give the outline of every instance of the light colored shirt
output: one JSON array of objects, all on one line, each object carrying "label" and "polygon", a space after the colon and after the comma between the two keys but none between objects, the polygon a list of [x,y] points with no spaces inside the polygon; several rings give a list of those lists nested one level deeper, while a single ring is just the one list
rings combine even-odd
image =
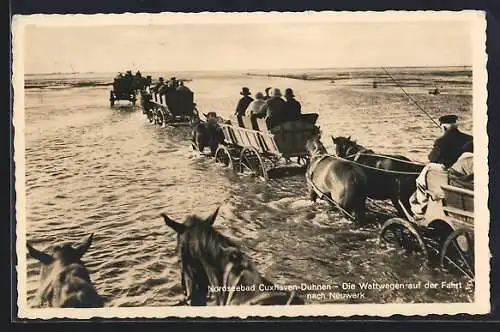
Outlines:
[{"label": "light colored shirt", "polygon": [[465,176],[473,174],[474,171],[473,166],[473,153],[468,152],[464,152],[458,159],[450,168],[457,172],[458,173]]},{"label": "light colored shirt", "polygon": [[249,117],[253,114],[259,112],[265,103],[265,101],[261,99],[256,99],[250,103],[245,113],[246,116]]}]

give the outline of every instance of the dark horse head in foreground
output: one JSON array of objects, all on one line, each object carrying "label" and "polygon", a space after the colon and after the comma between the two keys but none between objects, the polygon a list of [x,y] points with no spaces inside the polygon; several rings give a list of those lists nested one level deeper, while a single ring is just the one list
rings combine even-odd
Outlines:
[{"label": "dark horse head in foreground", "polygon": [[371,150],[365,148],[357,143],[349,137],[331,137],[336,147],[336,153],[339,157],[351,160],[367,167],[362,167],[367,176],[368,184],[368,189],[367,196],[373,199],[380,200],[391,199],[400,216],[406,216],[399,203],[400,200],[407,212],[411,213],[409,202],[410,196],[416,191],[416,179],[422,170],[424,165],[412,162],[409,158],[399,155],[376,154]]},{"label": "dark horse head in foreground", "polygon": [[192,306],[206,305],[208,292],[215,295],[217,305],[273,305],[304,304],[303,300],[291,292],[275,290],[272,283],[259,274],[253,265],[237,245],[213,228],[213,224],[216,218],[219,208],[206,219],[202,219],[194,215],[188,216],[183,223],[179,223],[169,218],[166,214],[162,214],[165,223],[177,233],[177,245],[181,266],[181,282],[188,300]]},{"label": "dark horse head in foreground", "polygon": [[318,191],[338,204],[348,215],[357,221],[362,221],[364,217],[367,186],[367,179],[362,169],[358,166],[350,162],[329,155],[327,151],[321,142],[319,135],[309,139],[306,144],[306,148],[310,156],[310,160],[306,174],[309,192],[311,200],[315,201],[318,197]]},{"label": "dark horse head in foreground", "polygon": [[203,153],[205,147],[210,148],[211,156],[214,156],[216,151],[218,147],[224,140],[224,136],[222,130],[219,125],[219,119],[215,112],[209,112],[208,114],[204,114],[207,120],[206,122],[199,122],[194,124],[192,132],[192,142],[193,148]]},{"label": "dark horse head in foreground", "polygon": [[65,244],[56,245],[51,254],[40,251],[27,244],[28,251],[30,256],[41,262],[40,283],[39,294],[40,306],[54,307],[79,308],[103,307],[104,301],[97,293],[91,282],[89,273],[81,260],[81,258],[91,245],[92,237],[92,233],[84,242],[76,246]]}]

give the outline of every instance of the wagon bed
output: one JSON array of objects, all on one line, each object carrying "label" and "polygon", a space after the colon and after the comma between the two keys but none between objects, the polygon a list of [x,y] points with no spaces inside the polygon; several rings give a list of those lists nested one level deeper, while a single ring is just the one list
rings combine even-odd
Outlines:
[{"label": "wagon bed", "polygon": [[308,157],[305,147],[307,140],[319,132],[319,128],[314,124],[317,118],[317,114],[303,114],[301,118],[295,121],[289,121],[270,129],[264,119],[252,119],[248,117],[239,118],[235,116],[220,125],[224,136],[224,142],[217,150],[215,156],[216,161],[230,167],[238,169],[242,172],[249,170],[255,175],[268,179],[269,173],[279,169],[284,170],[285,166],[291,165],[291,158],[296,158],[296,164],[292,166],[303,168]]},{"label": "wagon bed", "polygon": [[426,211],[422,218],[415,218],[408,214],[406,219],[400,218],[392,218],[386,221],[382,227],[379,237],[387,242],[397,241],[398,245],[412,251],[419,251],[428,259],[437,261],[443,269],[461,274],[473,280],[475,275],[474,264],[474,191],[470,186],[464,187],[445,171],[431,170],[427,174],[427,179],[429,198]]}]

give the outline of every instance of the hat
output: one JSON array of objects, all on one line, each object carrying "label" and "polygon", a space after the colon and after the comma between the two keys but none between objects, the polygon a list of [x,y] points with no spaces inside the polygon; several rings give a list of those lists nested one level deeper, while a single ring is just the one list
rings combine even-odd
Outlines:
[{"label": "hat", "polygon": [[256,99],[263,99],[264,97],[263,93],[261,92],[257,92],[255,95]]},{"label": "hat", "polygon": [[295,97],[293,93],[293,90],[291,88],[287,88],[285,91],[285,96],[288,97]]},{"label": "hat", "polygon": [[171,80],[176,80],[176,79],[175,75],[174,77],[171,77]]},{"label": "hat", "polygon": [[249,88],[245,87],[243,87],[241,92],[239,93],[242,95],[251,95]]},{"label": "hat", "polygon": [[273,97],[281,97],[282,95],[282,94],[279,88],[276,88],[272,89],[270,96],[271,95]]},{"label": "hat", "polygon": [[159,81],[163,81],[165,79],[163,77],[159,77]]},{"label": "hat", "polygon": [[441,116],[439,119],[440,124],[455,124],[458,118],[456,115],[443,115],[445,116]]}]

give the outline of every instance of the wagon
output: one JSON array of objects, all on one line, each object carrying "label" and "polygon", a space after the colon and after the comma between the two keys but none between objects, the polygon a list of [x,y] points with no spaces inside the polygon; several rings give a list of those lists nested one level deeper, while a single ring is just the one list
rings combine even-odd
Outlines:
[{"label": "wagon", "polygon": [[146,114],[150,122],[154,123],[160,126],[164,126],[168,124],[191,124],[194,120],[199,119],[198,111],[195,106],[193,92],[186,90],[168,90],[164,93],[160,93],[151,89],[147,89],[141,92],[141,105],[143,109],[143,113]]},{"label": "wagon", "polygon": [[[220,144],[215,153],[215,161],[225,166],[241,172],[249,172],[261,178],[268,179],[274,170],[289,171],[293,169],[304,169],[308,158],[308,154],[305,147],[307,140],[319,132],[319,128],[315,124],[318,114],[302,114],[298,120],[286,122],[270,129],[264,119],[244,117],[239,118],[235,116],[220,125],[224,135],[224,142]],[[296,159],[293,163],[291,158]]]},{"label": "wagon", "polygon": [[413,252],[420,252],[427,259],[434,260],[444,269],[454,273],[459,273],[474,281],[474,195],[473,188],[450,178],[446,171],[430,170],[427,174],[429,201],[423,218],[416,219],[406,212],[406,219],[400,218],[391,218],[384,223],[379,234],[381,241],[395,244]]},{"label": "wagon", "polygon": [[137,86],[134,76],[124,76],[119,78],[115,78],[113,84],[113,88],[110,92],[109,96],[110,106],[113,107],[116,101],[125,100],[131,102],[134,106],[137,100],[136,95],[137,95],[136,84]]}]

